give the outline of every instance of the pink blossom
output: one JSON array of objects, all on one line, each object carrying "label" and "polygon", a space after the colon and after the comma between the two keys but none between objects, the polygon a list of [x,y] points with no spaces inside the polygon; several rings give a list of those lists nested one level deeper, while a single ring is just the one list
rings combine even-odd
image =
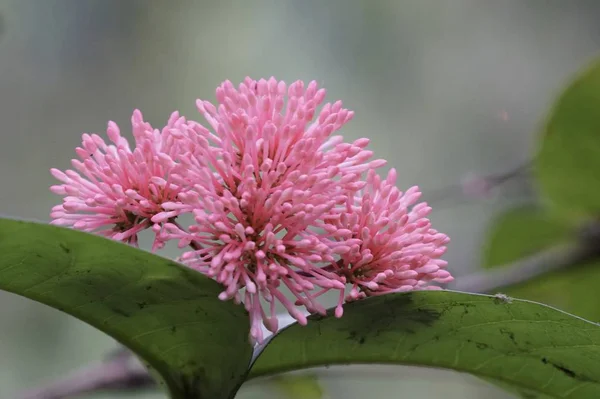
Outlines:
[{"label": "pink blossom", "polygon": [[[176,156],[179,150],[178,140],[185,126],[185,120],[176,112],[172,114],[166,126],[160,131],[144,121],[141,112],[136,110],[131,118],[136,147],[132,150],[125,138],[121,136],[118,126],[113,122],[108,122],[107,135],[113,144],[108,144],[97,134],[82,134],[82,146],[75,150],[81,160],[72,159],[73,170],[61,171],[57,169],[51,169],[52,175],[63,183],[51,187],[51,191],[64,197],[62,204],[54,207],[51,214],[53,224],[72,227],[89,232],[96,232],[116,240],[137,244],[137,236],[140,231],[153,226],[151,218],[162,210],[162,203],[176,200],[178,194],[182,191],[182,187],[172,182],[172,173],[177,170]],[[158,235],[154,245],[154,249],[160,248],[163,244]],[[160,227],[155,225],[154,229],[157,233]]]},{"label": "pink blossom", "polygon": [[[103,235],[136,245],[139,232],[150,227],[155,235],[153,250],[162,248],[167,240],[176,240],[181,248],[190,248],[179,258],[183,263],[222,284],[225,288],[218,298],[243,303],[250,315],[251,337],[258,342],[263,340],[263,326],[272,333],[278,330],[276,305],[281,304],[300,324],[307,324],[306,312],[326,314],[325,308],[319,301],[322,294],[332,290],[340,296],[335,315],[341,318],[343,302],[385,293],[433,288],[430,283],[444,283],[453,280],[442,257],[449,238],[433,229],[427,217],[431,210],[425,203],[417,203],[421,192],[414,186],[402,194],[395,185],[396,173],[393,169],[384,181],[374,172],[386,162],[372,159],[373,153],[367,149],[369,140],[362,138],[349,143],[335,133],[353,118],[353,112],[345,109],[340,101],[323,104],[326,90],[318,88],[316,82],[286,84],[273,78],[258,81],[247,78],[237,87],[225,80],[216,90],[217,106],[199,99],[196,106],[208,123],[207,127],[173,113],[163,130],[153,129],[136,110],[131,118],[136,147],[132,150],[115,123],[109,122],[107,132],[111,145],[95,134],[83,134],[83,146],[76,151],[80,159],[71,161],[75,170],[50,170],[62,184],[50,187],[54,193],[64,196],[63,203],[52,209],[53,223]],[[192,215],[194,220],[187,227],[178,217]],[[283,291],[291,292],[295,300],[288,299]],[[353,285],[346,295],[346,283]]]},{"label": "pink blossom", "polygon": [[[341,259],[335,266],[340,274],[345,276],[352,287],[345,301],[350,301],[369,296],[426,288],[431,289],[436,287],[426,286],[430,282],[446,283],[452,281],[450,273],[444,269],[447,263],[439,258],[445,253],[449,237],[431,228],[431,224],[427,217],[432,209],[425,203],[416,203],[421,195],[418,187],[412,187],[403,193],[395,186],[396,172],[393,168],[384,181],[371,170],[367,178],[368,184],[364,191],[349,199],[344,210],[326,229],[332,232],[337,232],[339,236],[357,238],[362,242],[352,246],[351,250],[341,255]],[[340,297],[339,313],[342,300]]]},{"label": "pink blossom", "polygon": [[[189,184],[194,188],[178,197],[180,201],[162,204],[165,211],[152,218],[157,224],[184,212],[194,213],[195,222],[187,231],[171,222],[164,226],[170,237],[180,240],[180,247],[191,245],[199,249],[185,253],[182,258],[190,266],[215,279],[226,287],[220,298],[243,301],[251,316],[253,337],[260,341],[262,337],[261,322],[271,331],[276,331],[275,303],[279,302],[303,325],[307,318],[280,291],[284,287],[297,298],[296,304],[302,305],[311,312],[325,313],[325,308],[315,299],[328,290],[345,291],[344,277],[322,268],[333,263],[360,240],[353,238],[343,238],[318,229],[335,208],[343,205],[366,184],[361,178],[362,173],[385,164],[382,160],[369,161],[373,153],[365,149],[369,140],[363,139],[345,144],[340,136],[330,136],[352,118],[353,113],[343,108],[341,102],[326,104],[317,112],[325,96],[325,91],[312,82],[305,86],[303,82],[295,82],[289,86],[274,79],[256,81],[247,78],[237,89],[227,80],[216,91],[218,106],[198,99],[197,106],[212,128],[212,132],[201,125],[190,122],[189,143],[180,158],[187,172],[174,180],[182,185]],[[267,303],[270,311],[265,313],[260,301]]]}]

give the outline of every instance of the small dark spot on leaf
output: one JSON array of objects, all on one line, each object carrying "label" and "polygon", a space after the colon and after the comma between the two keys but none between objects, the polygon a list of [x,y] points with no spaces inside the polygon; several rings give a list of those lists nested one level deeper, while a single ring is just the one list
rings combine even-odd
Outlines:
[{"label": "small dark spot on leaf", "polygon": [[365,343],[366,339],[364,336],[360,338],[358,342],[360,343],[358,344],[362,344],[361,345]]},{"label": "small dark spot on leaf", "polygon": [[153,286],[149,285],[145,287],[146,290],[150,290],[153,288],[151,287]]},{"label": "small dark spot on leaf", "polygon": [[409,348],[409,352],[413,352],[417,350],[420,346],[420,344],[417,344],[413,345]]},{"label": "small dark spot on leaf", "polygon": [[59,243],[60,248],[64,251],[63,252],[67,253],[67,254],[71,252],[71,250],[66,246],[62,243]]},{"label": "small dark spot on leaf", "polygon": [[324,319],[328,316],[326,316],[319,314],[314,314],[310,316],[310,319],[315,321],[319,321]]},{"label": "small dark spot on leaf", "polygon": [[137,305],[140,310],[145,308],[147,305],[147,303],[145,302],[137,302]]},{"label": "small dark spot on leaf", "polygon": [[[356,331],[355,339],[361,336],[370,337],[375,337],[390,331],[401,331],[408,334],[415,334],[422,329],[432,325],[441,315],[440,311],[423,306],[415,306],[412,293],[376,297],[350,303],[346,305],[347,312],[353,312],[352,323],[343,327],[343,332]],[[321,320],[324,316],[315,316],[311,315],[310,320]],[[327,317],[333,317],[333,309],[329,310]]]},{"label": "small dark spot on leaf", "polygon": [[176,326],[172,326],[170,330],[172,334],[173,333],[174,334],[177,330]]},{"label": "small dark spot on leaf", "polygon": [[470,344],[475,344],[475,345],[478,349],[483,350],[489,348],[489,345],[484,343],[479,342],[475,342],[470,339],[467,339],[467,342]]},{"label": "small dark spot on leaf", "polygon": [[501,334],[508,336],[508,338],[512,341],[515,346],[517,346],[517,343],[515,339],[515,334],[511,331],[507,329],[503,328],[501,328],[500,331]]},{"label": "small dark spot on leaf", "polygon": [[597,382],[593,379],[589,378],[589,377],[578,374],[572,370],[559,364],[550,361],[546,358],[545,357],[540,360],[545,364],[548,364],[560,371],[567,376],[574,379],[585,382]]},{"label": "small dark spot on leaf", "polygon": [[553,366],[557,369],[561,371],[568,376],[572,378],[576,378],[576,374],[571,370],[567,368],[557,365],[553,364]]},{"label": "small dark spot on leaf", "polygon": [[199,397],[198,394],[202,381],[206,380],[205,376],[205,372],[203,368],[199,368],[195,374],[187,376],[187,375],[181,377],[181,386],[183,389],[184,397],[188,397],[192,398]]},{"label": "small dark spot on leaf", "polygon": [[130,317],[130,314],[129,314],[123,310],[118,308],[112,308],[111,310],[115,313],[120,315],[124,317]]}]

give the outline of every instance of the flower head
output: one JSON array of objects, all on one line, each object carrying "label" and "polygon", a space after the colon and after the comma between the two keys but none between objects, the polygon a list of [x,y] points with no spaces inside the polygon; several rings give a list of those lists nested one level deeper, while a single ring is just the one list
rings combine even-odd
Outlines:
[{"label": "flower head", "polygon": [[[154,222],[162,222],[182,212],[194,213],[195,223],[186,231],[172,223],[165,224],[165,229],[184,246],[192,244],[198,249],[183,254],[182,259],[192,267],[214,278],[226,287],[221,297],[243,301],[253,320],[252,335],[259,339],[261,320],[272,331],[276,331],[275,303],[279,302],[301,323],[306,323],[306,317],[283,294],[280,288],[285,287],[297,298],[296,304],[302,305],[312,312],[325,313],[325,309],[315,298],[331,289],[343,292],[345,286],[343,277],[324,269],[360,241],[352,238],[342,239],[319,229],[336,208],[345,204],[365,183],[361,178],[362,173],[385,164],[382,160],[369,161],[373,153],[365,149],[369,140],[363,139],[344,144],[341,137],[330,135],[351,120],[353,113],[343,108],[340,102],[323,105],[315,119],[317,108],[323,102],[325,91],[312,82],[306,86],[300,81],[289,86],[272,78],[258,81],[247,79],[237,89],[228,81],[217,89],[218,108],[205,101],[197,101],[198,108],[212,127],[213,133],[199,124],[191,124],[186,153],[180,156],[188,174],[180,177],[179,184],[189,184],[194,188],[178,197],[180,201],[162,204],[166,211],[153,217]],[[265,313],[261,301],[268,304],[269,312]]]},{"label": "flower head", "polygon": [[[51,169],[52,175],[63,183],[50,187],[53,193],[64,196],[63,203],[54,207],[51,214],[53,224],[72,227],[89,232],[96,232],[116,240],[136,244],[138,232],[153,226],[151,218],[162,210],[162,204],[176,199],[182,188],[172,182],[172,173],[177,170],[176,156],[179,150],[178,140],[185,121],[178,113],[173,113],[165,127],[159,131],[143,120],[141,112],[137,110],[132,115],[133,135],[135,139],[135,149],[131,149],[126,139],[121,136],[118,126],[113,122],[108,122],[107,135],[113,144],[108,144],[97,134],[82,134],[82,147],[77,148],[76,152],[80,159],[71,160],[75,170],[61,171],[57,169]],[[155,240],[155,248],[162,246],[161,240]]]},{"label": "flower head", "polygon": [[[81,160],[72,160],[74,170],[51,172],[62,184],[51,187],[54,193],[65,196],[63,203],[52,209],[53,223],[102,234],[113,239],[136,244],[139,231],[151,227],[155,235],[153,250],[159,249],[169,240],[177,240],[180,248],[190,247],[180,258],[183,263],[222,284],[221,299],[242,302],[250,314],[252,339],[261,342],[264,334],[263,324],[270,332],[277,332],[276,304],[282,304],[301,325],[307,322],[306,313],[326,313],[319,296],[331,290],[337,291],[340,300],[334,314],[342,316],[342,302],[385,293],[427,288],[430,282],[447,282],[452,279],[440,257],[445,251],[448,237],[432,229],[427,217],[431,210],[425,203],[417,203],[420,193],[416,186],[402,194],[395,185],[396,174],[393,169],[383,181],[374,171],[386,162],[372,159],[373,154],[367,147],[369,140],[361,139],[348,143],[337,133],[353,116],[353,112],[345,109],[340,101],[323,104],[326,90],[318,88],[316,82],[286,84],[273,78],[258,81],[247,78],[237,87],[227,80],[216,89],[217,105],[198,99],[197,106],[210,128],[173,113],[164,129],[153,129],[136,110],[132,118],[135,148],[131,149],[115,124],[110,121],[107,132],[112,144],[108,144],[98,135],[83,134],[83,146],[76,151]],[[190,214],[194,219],[188,227],[178,218]],[[284,291],[290,292],[296,300],[289,300]],[[345,294],[348,282],[353,287]]]},{"label": "flower head", "polygon": [[434,286],[425,287],[430,282],[446,283],[452,281],[451,274],[444,269],[447,263],[439,258],[445,253],[449,237],[431,228],[431,224],[427,217],[432,209],[425,203],[416,203],[421,195],[418,187],[412,187],[403,193],[395,186],[396,172],[392,169],[384,181],[371,170],[367,178],[368,184],[364,191],[349,199],[345,208],[334,222],[330,223],[328,231],[337,231],[340,236],[358,238],[361,244],[352,246],[351,250],[341,255],[341,259],[336,265],[337,272],[345,276],[352,287],[345,300],[349,301],[370,296],[425,288],[434,289]]}]

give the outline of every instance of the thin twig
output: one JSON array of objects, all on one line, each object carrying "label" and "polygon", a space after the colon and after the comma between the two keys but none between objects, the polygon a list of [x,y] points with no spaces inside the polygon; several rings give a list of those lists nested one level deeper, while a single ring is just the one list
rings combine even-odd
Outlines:
[{"label": "thin twig", "polygon": [[530,280],[546,273],[566,268],[588,259],[600,256],[600,223],[594,221],[581,227],[575,240],[546,250],[529,257],[513,262],[508,265],[496,267],[494,269],[477,272],[462,277],[458,277],[455,282],[447,287],[458,291],[488,293],[494,290]]},{"label": "thin twig", "polygon": [[145,368],[138,362],[131,352],[124,348],[101,362],[90,365],[63,378],[36,389],[30,390],[17,395],[17,399],[61,399],[78,396],[82,394],[101,391],[121,391],[136,390],[154,387],[156,384]]},{"label": "thin twig", "polygon": [[456,279],[455,283],[449,285],[447,288],[459,291],[469,292],[488,293],[501,288],[530,280],[536,277],[547,273],[565,268],[578,262],[589,258],[597,253],[597,249],[593,248],[578,243],[576,244],[567,244],[556,247],[522,260],[517,261],[509,265],[497,267],[491,270],[482,271],[467,275]]},{"label": "thin twig", "polygon": [[[450,204],[457,205],[464,204],[466,200],[477,200],[482,198],[478,195],[469,194],[465,188],[465,182],[449,184],[448,186],[425,192],[423,198],[427,201],[429,205],[434,205],[436,209],[450,208]],[[477,176],[476,179],[485,185],[485,191],[489,193],[506,183],[521,178],[528,178],[533,162],[532,160],[529,160],[506,172]],[[442,206],[443,202],[446,205]]]},{"label": "thin twig", "polygon": [[[202,248],[199,243],[195,242],[196,241],[191,241],[189,244],[189,245],[194,251],[198,251],[202,250]],[[171,223],[172,224],[174,225],[182,231],[186,232],[185,228],[179,224],[176,220],[172,220]]]}]

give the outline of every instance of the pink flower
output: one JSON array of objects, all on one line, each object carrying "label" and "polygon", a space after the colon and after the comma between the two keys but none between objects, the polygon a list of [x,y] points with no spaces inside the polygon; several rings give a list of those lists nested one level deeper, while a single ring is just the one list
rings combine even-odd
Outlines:
[{"label": "pink flower", "polygon": [[[179,150],[178,141],[185,126],[185,119],[180,117],[176,112],[172,114],[166,127],[160,131],[143,121],[142,112],[135,110],[132,117],[132,124],[136,147],[132,150],[114,122],[108,122],[107,134],[113,144],[106,144],[102,138],[95,134],[83,134],[82,147],[75,150],[81,160],[71,160],[75,170],[62,171],[55,169],[51,170],[53,176],[63,183],[51,187],[52,192],[65,197],[62,204],[54,207],[51,214],[53,224],[72,227],[89,232],[96,232],[116,240],[137,244],[137,233],[154,225],[151,221],[152,217],[163,210],[161,204],[175,200],[183,188],[172,182],[172,174],[179,168],[175,158]],[[160,248],[163,244],[158,234],[153,249]],[[160,226],[155,226],[155,232],[159,231]]]},{"label": "pink flower", "polygon": [[[153,250],[162,248],[168,240],[177,240],[180,248],[190,247],[180,258],[183,263],[224,285],[220,299],[243,302],[250,315],[251,337],[260,343],[263,339],[263,326],[272,333],[278,330],[276,305],[280,303],[299,324],[307,324],[306,312],[326,314],[326,310],[319,301],[322,294],[334,290],[340,296],[335,315],[341,318],[343,302],[391,292],[433,288],[431,282],[444,283],[453,280],[442,257],[449,238],[433,229],[427,217],[431,210],[425,203],[417,203],[420,193],[416,186],[403,193],[395,187],[396,172],[392,170],[384,181],[374,172],[386,162],[372,159],[367,138],[345,143],[341,135],[332,135],[353,118],[353,112],[343,108],[341,102],[323,104],[325,93],[315,82],[286,84],[273,78],[258,81],[247,78],[236,88],[228,80],[216,89],[217,105],[199,99],[196,105],[211,129],[173,113],[163,130],[153,129],[136,110],[131,118],[136,147],[132,150],[113,122],[108,125],[109,145],[98,135],[83,134],[83,146],[76,151],[81,160],[72,160],[74,170],[50,170],[62,184],[50,187],[54,193],[64,196],[63,203],[52,209],[53,223],[100,234],[136,245],[141,230],[151,228],[155,235]],[[194,216],[188,227],[178,218],[187,215]],[[287,299],[283,291],[290,292],[296,300]],[[353,286],[346,295],[347,282]]]},{"label": "pink flower", "polygon": [[444,269],[447,263],[439,258],[447,251],[445,245],[450,241],[447,236],[431,228],[431,224],[427,217],[431,210],[426,203],[416,203],[421,195],[417,186],[412,188],[403,193],[395,187],[396,173],[393,168],[384,181],[371,170],[367,178],[368,184],[364,192],[349,199],[345,208],[335,220],[326,228],[344,238],[352,237],[361,240],[360,244],[352,246],[351,250],[341,255],[341,259],[336,265],[337,272],[345,276],[352,287],[345,301],[350,301],[369,296],[426,288],[431,289],[436,287],[426,286],[429,282],[445,283],[452,281],[451,274]]},{"label": "pink flower", "polygon": [[[360,241],[354,238],[341,238],[318,229],[337,207],[342,206],[366,184],[361,178],[362,173],[385,164],[382,160],[368,161],[373,152],[365,150],[368,140],[360,139],[351,144],[342,142],[341,136],[330,136],[352,118],[353,113],[343,108],[340,102],[325,104],[315,118],[316,110],[325,97],[325,91],[312,82],[305,87],[303,82],[295,82],[289,86],[274,79],[255,81],[248,78],[237,89],[227,80],[217,90],[218,108],[205,101],[197,101],[198,108],[212,127],[214,134],[199,124],[190,123],[187,151],[179,156],[187,172],[174,180],[179,184],[192,186],[191,190],[178,196],[180,201],[163,203],[164,211],[151,220],[161,223],[183,212],[193,213],[196,222],[186,231],[172,222],[164,226],[170,238],[178,239],[183,247],[191,244],[198,249],[184,254],[182,258],[188,265],[215,279],[226,287],[220,298],[243,301],[252,318],[252,337],[262,341],[261,321],[270,331],[276,331],[275,303],[279,302],[303,325],[307,317],[280,291],[284,287],[297,298],[296,304],[305,306],[310,312],[325,313],[325,308],[315,299],[328,290],[345,291],[344,278],[322,268],[336,262],[340,254],[347,252]],[[270,306],[267,314],[263,309],[261,300]]]}]

